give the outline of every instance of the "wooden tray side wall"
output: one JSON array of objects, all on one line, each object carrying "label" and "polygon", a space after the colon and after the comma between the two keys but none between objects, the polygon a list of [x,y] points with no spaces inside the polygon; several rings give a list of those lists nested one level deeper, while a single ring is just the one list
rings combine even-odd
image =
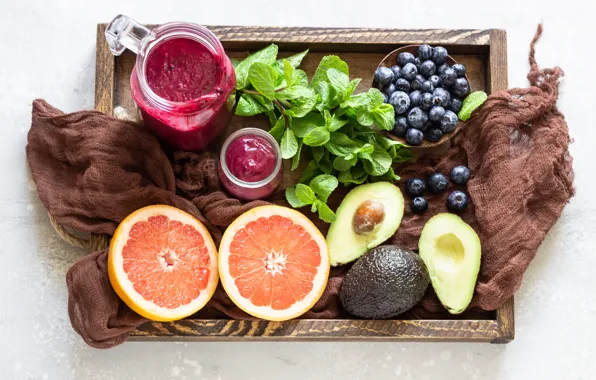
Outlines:
[{"label": "wooden tray side wall", "polygon": [[[455,58],[466,65],[472,84],[472,90],[483,89],[490,93],[507,89],[507,51],[505,30],[406,30],[384,29],[261,27],[225,26],[208,26],[220,39],[230,56],[241,58],[248,52],[262,47],[273,42],[280,45],[280,50],[297,51],[309,48],[314,62],[330,52],[347,52],[341,56],[350,64],[353,78],[365,70],[359,67],[357,58],[363,54],[377,54],[379,58],[369,65],[374,68],[385,54],[399,46],[423,43],[446,45]],[[294,320],[283,322],[214,319],[210,320],[187,319],[168,323],[153,322],[144,324],[131,334],[131,340],[190,340],[213,341],[231,340],[304,341],[463,341],[506,343],[514,338],[514,304],[512,298],[496,311],[496,319],[481,320]],[[128,80],[134,59],[130,54],[115,58],[111,53],[104,38],[105,24],[99,24],[97,30],[95,108],[102,112],[111,114],[116,106],[129,107],[133,104],[129,94]],[[360,75],[363,79],[358,90],[365,90],[370,83],[370,78]],[[233,130],[241,127],[245,120],[232,120]],[[312,73],[314,67],[305,70]]]}]

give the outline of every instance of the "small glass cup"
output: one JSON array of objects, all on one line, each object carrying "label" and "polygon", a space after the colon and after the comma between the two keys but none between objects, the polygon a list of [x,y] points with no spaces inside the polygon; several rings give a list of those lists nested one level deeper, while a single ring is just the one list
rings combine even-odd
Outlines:
[{"label": "small glass cup", "polygon": [[[275,192],[281,181],[282,175],[282,162],[281,151],[278,143],[275,138],[265,131],[257,128],[244,128],[237,131],[228,137],[224,143],[221,150],[218,171],[220,182],[227,191],[227,192],[240,199],[245,200],[253,200],[266,198]],[[274,169],[265,179],[254,182],[247,182],[236,177],[231,171],[226,161],[226,154],[230,144],[239,138],[245,136],[255,136],[263,138],[270,144],[274,151],[276,160]]]}]

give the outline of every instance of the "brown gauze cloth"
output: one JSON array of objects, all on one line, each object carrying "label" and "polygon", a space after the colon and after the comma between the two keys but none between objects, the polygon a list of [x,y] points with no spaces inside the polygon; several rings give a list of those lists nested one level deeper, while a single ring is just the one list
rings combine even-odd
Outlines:
[{"label": "brown gauze cloth", "polygon": [[[406,179],[438,171],[446,174],[456,165],[467,164],[472,174],[466,189],[471,199],[471,205],[462,216],[479,235],[482,245],[482,262],[475,294],[465,318],[499,308],[519,288],[523,275],[548,230],[555,222],[573,193],[572,160],[568,152],[569,136],[564,117],[556,108],[558,93],[557,82],[563,73],[559,68],[539,70],[534,59],[534,45],[540,33],[540,28],[531,46],[529,80],[532,87],[494,93],[470,118],[448,152],[437,161],[427,158],[400,168],[402,189]],[[244,203],[221,192],[217,173],[216,154],[179,152],[166,155],[155,137],[143,127],[93,111],[64,114],[41,99],[33,103],[32,127],[28,135],[27,158],[41,200],[51,215],[63,226],[81,232],[111,235],[124,217],[141,207],[154,204],[169,204],[190,213],[203,222],[218,244],[224,229],[240,214],[253,207],[268,203],[263,201]],[[93,347],[106,348],[122,343],[131,330],[148,321],[125,307],[111,287],[106,269],[107,249],[84,256],[73,265],[67,273],[68,309],[73,328]],[[413,215],[407,206],[401,226],[390,242],[415,250],[422,227],[431,216],[444,211],[446,193],[429,198],[430,209],[422,216]],[[303,318],[350,318],[339,304],[338,292],[347,266],[332,269],[326,291],[317,304]],[[213,298],[195,317],[251,319],[230,301],[222,289],[218,288]],[[430,288],[421,303],[400,318],[454,318],[446,313]],[[331,207],[337,206],[347,191],[340,187],[329,202]],[[328,227],[307,210],[303,210],[325,234]],[[284,205],[283,191],[268,201]]]}]

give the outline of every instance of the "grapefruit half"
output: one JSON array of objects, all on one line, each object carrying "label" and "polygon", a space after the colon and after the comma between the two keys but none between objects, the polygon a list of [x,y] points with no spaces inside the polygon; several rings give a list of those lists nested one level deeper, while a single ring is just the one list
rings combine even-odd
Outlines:
[{"label": "grapefruit half", "polygon": [[209,301],[215,291],[218,281],[218,275],[216,247],[209,233],[203,224],[193,216],[174,207],[163,205],[154,205],[137,210],[124,219],[117,228],[110,244],[108,259],[108,269],[109,279],[118,296],[133,310],[146,318],[157,321],[169,321],[181,319],[197,312]]},{"label": "grapefruit half", "polygon": [[322,295],[327,283],[330,267],[329,251],[324,237],[314,224],[300,212],[281,206],[269,205],[254,208],[241,215],[226,229],[220,245],[218,259],[221,282],[227,294],[237,306],[252,316],[273,321],[282,321],[297,317],[309,310]]}]

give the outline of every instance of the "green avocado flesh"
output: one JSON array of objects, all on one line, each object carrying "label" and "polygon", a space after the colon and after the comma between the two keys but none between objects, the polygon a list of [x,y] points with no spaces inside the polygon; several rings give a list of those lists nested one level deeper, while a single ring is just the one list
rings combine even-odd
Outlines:
[{"label": "green avocado flesh", "polygon": [[[358,186],[348,193],[336,211],[336,221],[331,224],[326,239],[329,248],[332,267],[352,262],[362,256],[366,251],[383,243],[396,232],[401,222],[404,211],[404,198],[399,188],[391,183],[387,182],[378,182]],[[368,233],[360,234],[354,231],[354,217],[361,204],[371,200],[381,204],[384,211],[384,217],[381,222],[377,224],[373,230]]]},{"label": "green avocado flesh", "polygon": [[429,272],[432,285],[440,301],[451,314],[461,314],[468,306],[472,299],[480,267],[481,251],[480,239],[474,230],[457,215],[446,213],[442,213],[431,218],[424,226],[419,241],[419,253]]},{"label": "green avocado flesh", "polygon": [[391,245],[383,245],[373,249],[360,258],[350,269],[343,280],[340,292],[340,300],[344,308],[351,314],[360,318],[375,319],[391,318],[410,309],[422,299],[429,284],[429,274],[422,259],[416,253]]}]

